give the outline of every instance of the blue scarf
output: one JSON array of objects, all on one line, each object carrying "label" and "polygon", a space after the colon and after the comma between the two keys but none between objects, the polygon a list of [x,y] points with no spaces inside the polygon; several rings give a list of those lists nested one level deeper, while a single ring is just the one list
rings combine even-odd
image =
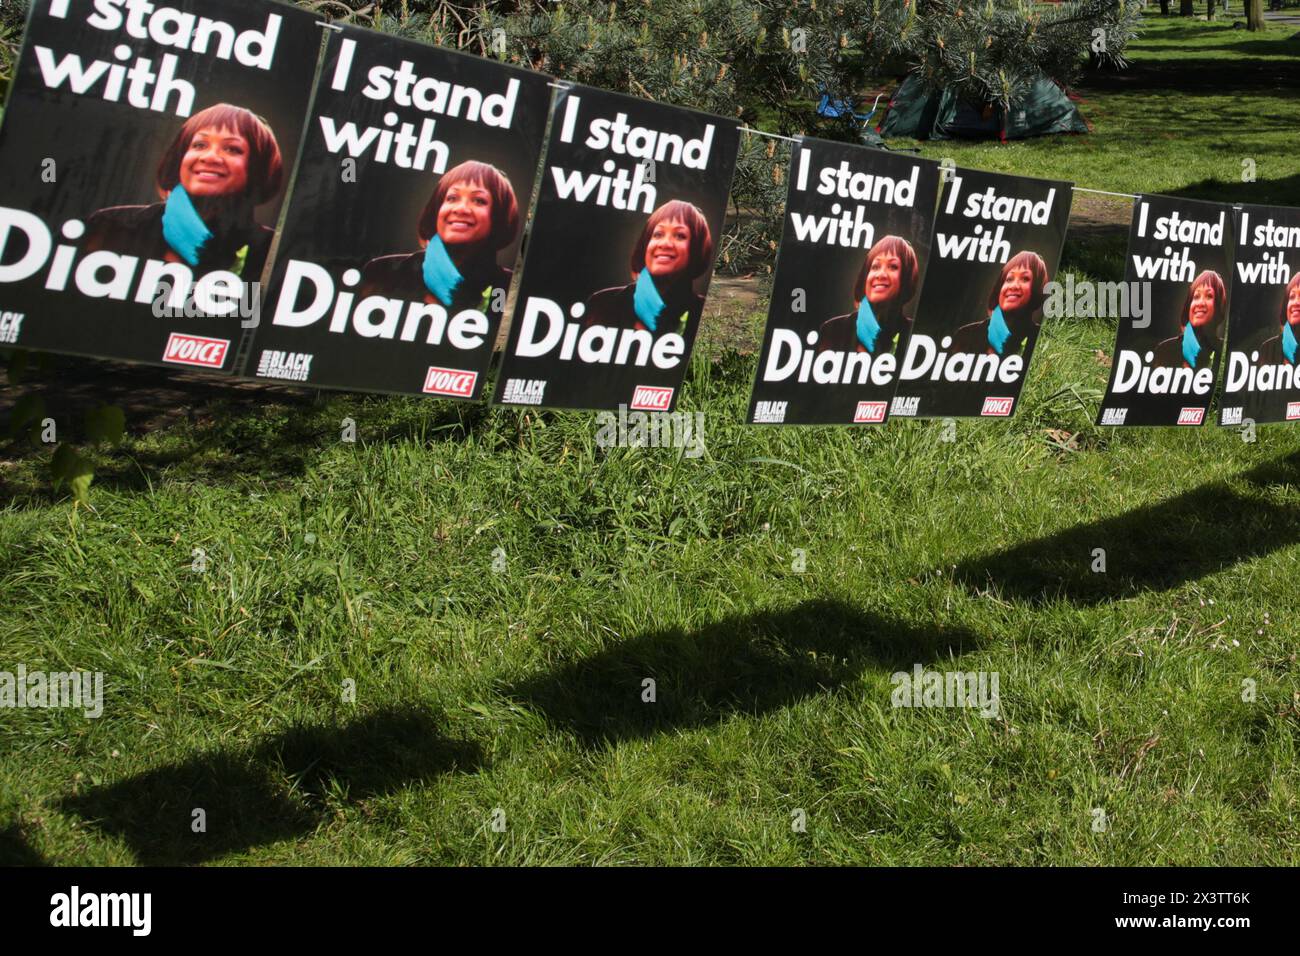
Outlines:
[{"label": "blue scarf", "polygon": [[1284,322],[1282,332],[1282,348],[1287,360],[1293,364],[1296,364],[1298,342],[1296,337],[1289,322]]},{"label": "blue scarf", "polygon": [[167,244],[181,259],[192,267],[197,267],[204,247],[214,237],[193,204],[184,187],[178,184],[170,191],[162,217],[163,237]]},{"label": "blue scarf", "polygon": [[1185,360],[1191,368],[1195,368],[1198,356],[1201,350],[1201,345],[1195,333],[1192,323],[1188,321],[1184,328],[1182,336],[1182,353]]},{"label": "blue scarf", "polygon": [[655,285],[649,270],[643,268],[639,274],[634,291],[634,311],[638,319],[650,332],[655,333],[658,321],[666,305]]},{"label": "blue scarf", "polygon": [[999,305],[990,315],[987,337],[990,345],[999,356],[1003,355],[1003,349],[1012,334]]},{"label": "blue scarf", "polygon": [[450,307],[454,296],[461,283],[463,278],[450,257],[440,237],[435,234],[428,242],[424,256],[422,274],[425,287],[444,307]]},{"label": "blue scarf", "polygon": [[861,301],[857,312],[856,325],[856,334],[858,339],[868,352],[874,354],[876,341],[879,335],[881,328],[868,299],[864,296]]}]

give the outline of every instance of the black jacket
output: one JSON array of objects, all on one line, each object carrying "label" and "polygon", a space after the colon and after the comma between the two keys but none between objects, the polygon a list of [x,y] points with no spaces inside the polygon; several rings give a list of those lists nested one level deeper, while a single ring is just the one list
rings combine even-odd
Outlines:
[{"label": "black jacket", "polygon": [[[988,336],[991,318],[959,327],[953,335],[950,351],[954,353],[985,354],[992,348]],[[1014,326],[1011,327],[1011,336],[1004,345],[1002,355],[1023,354],[1027,348],[1032,346],[1038,331],[1038,325],[1031,323],[1028,331],[1018,332]]]},{"label": "black jacket", "polygon": [[[359,299],[371,295],[379,295],[418,302],[431,295],[423,280],[424,251],[414,253],[385,256],[368,261],[362,269],[362,280],[358,293]],[[484,312],[495,321],[500,320],[513,271],[499,266],[494,259],[489,258],[464,268],[461,282],[448,309],[453,314],[466,309],[480,310],[487,289],[495,291],[488,293],[488,307]],[[495,290],[501,290],[498,296]]]},{"label": "black jacket", "polygon": [[[648,329],[636,315],[634,305],[636,282],[622,287],[613,287],[595,292],[586,300],[586,310],[583,317],[583,329],[601,325],[619,328]],[[665,307],[656,327],[655,336],[673,332],[683,334],[700,317],[705,297],[696,294],[689,284],[680,284],[664,297]]]},{"label": "black jacket", "polygon": [[[1187,364],[1182,349],[1182,333],[1178,335],[1164,340],[1156,344],[1151,367],[1180,368]],[[1212,368],[1217,350],[1217,345],[1207,345],[1202,341],[1202,346],[1197,356],[1196,369]]]},{"label": "black jacket", "polygon": [[[162,260],[171,250],[163,237],[162,222],[165,202],[144,206],[120,206],[100,210],[89,217],[82,247],[85,252],[105,250],[147,259]],[[233,269],[239,249],[248,246],[247,257],[239,276],[246,281],[259,281],[275,234],[273,230],[252,221],[236,228],[208,227],[215,233],[204,249],[197,268],[198,273]]]},{"label": "black jacket", "polygon": [[[851,352],[860,350],[866,351],[857,336],[857,313],[853,312],[826,320],[820,327],[816,351],[819,353],[827,351]],[[893,352],[896,337],[905,337],[910,331],[912,319],[903,315],[900,320],[882,326],[876,341],[879,346],[886,342],[890,343],[888,349],[878,348],[878,353]]]},{"label": "black jacket", "polygon": [[1282,347],[1282,337],[1280,333],[1264,341],[1257,347],[1259,355],[1257,365],[1261,367],[1267,365],[1294,364],[1287,359]]}]

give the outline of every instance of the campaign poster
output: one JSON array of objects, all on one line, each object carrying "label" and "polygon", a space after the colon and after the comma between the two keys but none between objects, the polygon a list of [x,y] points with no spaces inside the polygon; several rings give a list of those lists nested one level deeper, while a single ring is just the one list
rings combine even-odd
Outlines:
[{"label": "campaign poster", "polygon": [[1071,183],[955,168],[945,181],[934,228],[934,248],[890,410],[892,415],[911,417],[1008,417],[1014,414],[1038,336],[1049,283],[1054,280],[1067,228],[1072,194]]},{"label": "campaign poster", "polygon": [[321,46],[321,30],[308,12],[265,0],[142,2],[138,0],[35,0],[0,135],[0,345],[218,371],[233,370],[241,330],[257,320],[259,287],[298,152]]},{"label": "campaign poster", "polygon": [[803,138],[792,148],[784,223],[766,329],[747,419],[752,424],[883,424],[895,387],[898,364],[909,338],[913,312],[929,257],[940,175],[939,164],[912,156],[861,146]]},{"label": "campaign poster", "polygon": [[1230,294],[1227,356],[1220,399],[1220,425],[1235,426],[1300,420],[1300,209],[1245,204],[1237,211],[1235,253]]},{"label": "campaign poster", "polygon": [[347,26],[330,38],[276,263],[269,306],[248,353],[246,372],[252,377],[374,392],[420,394],[466,400],[479,400],[499,327],[531,200],[550,101],[549,77],[489,60]]},{"label": "campaign poster", "polygon": [[738,125],[735,120],[575,85],[558,92],[538,200],[504,358],[494,393],[495,403],[577,409],[671,411],[676,405],[710,282],[738,147]]},{"label": "campaign poster", "polygon": [[1098,416],[1099,426],[1201,426],[1214,393],[1218,361],[1223,351],[1229,310],[1234,222],[1230,206],[1171,197],[1143,195],[1135,200],[1124,278],[1131,302],[1145,303],[1131,317],[1120,319],[1108,386]]}]

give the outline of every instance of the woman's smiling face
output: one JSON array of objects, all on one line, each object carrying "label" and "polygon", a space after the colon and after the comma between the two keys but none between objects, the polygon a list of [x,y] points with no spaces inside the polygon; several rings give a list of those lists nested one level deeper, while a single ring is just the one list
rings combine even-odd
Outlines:
[{"label": "woman's smiling face", "polygon": [[1292,325],[1300,324],[1300,284],[1291,288],[1288,295],[1286,313],[1288,323]]},{"label": "woman's smiling face", "polygon": [[657,224],[646,247],[645,266],[653,278],[668,276],[685,269],[689,265],[691,236],[689,226],[678,220],[664,220]]},{"label": "woman's smiling face", "polygon": [[1189,319],[1193,327],[1202,327],[1213,319],[1215,312],[1215,296],[1214,289],[1206,282],[1198,286],[1193,290],[1189,312]]},{"label": "woman's smiling face", "polygon": [[193,197],[209,197],[239,195],[248,187],[248,161],[250,149],[246,139],[233,130],[225,128],[206,127],[196,132],[181,162],[179,179],[186,192]]},{"label": "woman's smiling face", "polygon": [[1027,306],[1031,298],[1033,287],[1033,272],[1027,268],[1016,268],[1009,271],[1005,277],[999,293],[998,304],[1004,313],[1021,309]]},{"label": "woman's smiling face", "polygon": [[458,182],[449,187],[445,195],[437,216],[437,234],[445,244],[462,244],[479,242],[487,239],[491,231],[492,200],[491,193],[480,182]]},{"label": "woman's smiling face", "polygon": [[898,256],[889,254],[881,254],[874,258],[869,268],[865,283],[864,295],[873,306],[889,301],[898,295],[901,287],[902,262]]}]

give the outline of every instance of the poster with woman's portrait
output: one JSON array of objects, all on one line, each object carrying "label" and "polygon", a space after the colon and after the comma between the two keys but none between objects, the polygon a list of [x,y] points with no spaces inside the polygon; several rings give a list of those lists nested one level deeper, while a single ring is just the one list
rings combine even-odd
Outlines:
[{"label": "poster with woman's portrait", "polygon": [[0,138],[0,345],[221,371],[233,370],[241,334],[260,314],[259,290],[298,151],[321,42],[315,18],[305,11],[265,0],[172,0],[151,4],[128,4],[120,0],[35,0]]},{"label": "poster with woman's portrait", "polygon": [[575,85],[557,95],[537,207],[503,363],[494,394],[496,403],[584,409],[670,411],[677,402],[714,266],[738,144],[738,125],[734,120]]},{"label": "poster with woman's portrait", "polygon": [[1129,301],[1147,303],[1141,314],[1120,317],[1109,382],[1098,417],[1098,425],[1133,426],[1201,426],[1213,396],[1219,361],[1224,352],[1232,284],[1234,218],[1230,206],[1171,197],[1143,195],[1135,199],[1124,280],[1138,294],[1130,294]]},{"label": "poster with woman's portrait", "polygon": [[1235,257],[1230,288],[1230,316],[1219,420],[1222,426],[1238,426],[1300,420],[1300,210],[1286,207],[1244,205],[1235,212]]},{"label": "poster with woman's portrait", "polygon": [[1071,183],[954,168],[946,177],[936,219],[931,259],[890,410],[891,415],[915,417],[1008,417],[1014,413],[1037,341],[1050,284],[1055,277],[1068,224],[1072,192]]},{"label": "poster with woman's portrait", "polygon": [[940,173],[938,163],[903,154],[849,144],[803,138],[792,148],[784,223],[767,323],[747,421],[770,424],[876,424],[884,422],[895,389],[898,364],[910,334],[912,319],[929,257]]},{"label": "poster with woman's portrait", "polygon": [[352,27],[331,35],[311,116],[301,166],[278,255],[269,306],[250,349],[246,373],[254,377],[384,393],[424,394],[466,400],[479,400],[516,264],[532,194],[550,100],[547,76],[489,60]]}]

